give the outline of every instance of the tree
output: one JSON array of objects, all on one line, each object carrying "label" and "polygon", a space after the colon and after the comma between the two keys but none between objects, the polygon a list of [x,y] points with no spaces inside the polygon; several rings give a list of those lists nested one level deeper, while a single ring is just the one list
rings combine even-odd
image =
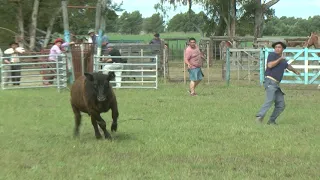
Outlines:
[{"label": "tree", "polygon": [[310,32],[316,31],[320,29],[320,25],[319,20],[320,22],[320,16],[315,16],[311,18],[305,19],[300,18],[288,17],[282,16],[284,17],[277,18],[279,17],[274,17],[266,22],[263,34],[265,35],[272,36],[306,36],[310,35]]},{"label": "tree", "polygon": [[[242,9],[244,15],[250,16],[254,18],[254,35],[256,38],[262,36],[263,25],[265,16],[266,14],[270,13],[270,7],[280,1],[278,0],[271,0],[262,4],[260,0],[237,0],[239,1],[233,0],[161,0],[161,2],[154,7],[158,10],[165,11],[163,4],[167,2],[171,4],[175,7],[179,4],[185,5],[189,5],[189,11],[191,8],[193,3],[197,3],[201,4],[205,8],[206,12],[211,18],[212,24],[216,23],[218,27],[215,32],[216,35],[222,35],[225,33],[225,29],[227,29],[227,34],[231,37],[235,36],[236,32],[236,23],[239,18],[238,11]],[[237,9],[237,6],[241,8]]]},{"label": "tree", "polygon": [[185,15],[182,13],[178,13],[180,14],[177,14],[170,19],[168,23],[167,30],[170,32],[187,32],[187,29],[184,28],[185,22]]},{"label": "tree", "polygon": [[[0,21],[1,26],[5,29],[10,29],[8,30],[1,30],[0,35],[5,42],[13,41],[14,36],[18,36],[27,49],[30,45],[33,50],[40,50],[40,44],[44,47],[52,37],[51,32],[63,33],[62,13],[60,11],[61,3],[59,1],[41,0],[18,0],[12,1],[6,0],[0,4],[0,11],[4,12]],[[94,28],[95,9],[78,9],[68,8],[69,23],[70,31],[76,34],[86,34],[89,28]],[[113,27],[116,27],[115,21],[118,18],[115,11],[122,11],[121,7],[122,3],[119,4],[115,3],[111,0],[106,0],[107,4],[105,14],[104,13],[106,24],[111,23]],[[68,4],[78,6],[96,6],[96,0],[68,0]],[[13,35],[8,36],[8,32],[9,32]],[[105,29],[111,28],[109,25]],[[45,41],[42,45],[43,38]],[[46,36],[45,40],[43,36]]]},{"label": "tree", "polygon": [[139,11],[135,11],[131,13],[129,13],[125,11],[120,17],[117,22],[119,27],[118,27],[120,32],[126,34],[138,34],[141,32],[142,28],[143,19],[141,14]]},{"label": "tree", "polygon": [[210,27],[215,27],[214,24],[216,23],[218,24],[218,28],[216,30],[215,34],[218,35],[223,35],[225,31],[225,27],[227,27],[227,31],[228,35],[232,37],[235,36],[236,14],[236,0],[216,0],[214,1],[210,0],[161,0],[161,2],[155,6],[156,10],[162,10],[165,14],[166,9],[163,8],[163,4],[167,2],[171,4],[175,7],[179,4],[185,5],[189,5],[189,11],[191,11],[192,3],[197,3],[202,4],[205,9],[207,14],[211,16],[210,22],[211,21],[209,28]]},{"label": "tree", "polygon": [[269,2],[261,4],[261,0],[256,0],[256,8],[254,10],[254,18],[255,16],[254,25],[254,35],[255,39],[258,38],[262,37],[263,27],[264,21],[264,17],[268,9],[272,6],[280,1],[281,0],[270,0]]},{"label": "tree", "polygon": [[144,19],[143,24],[143,30],[147,33],[157,32],[160,33],[164,32],[164,21],[162,16],[158,13],[157,13],[155,14],[154,14],[150,17]]},{"label": "tree", "polygon": [[205,33],[208,33],[209,28],[211,28],[209,19],[208,18],[204,12],[202,11],[197,14],[195,13],[192,10],[186,13],[181,13],[177,14],[170,19],[168,25],[168,31],[175,32],[173,31],[179,32],[177,31],[186,32],[199,32],[203,37]]}]

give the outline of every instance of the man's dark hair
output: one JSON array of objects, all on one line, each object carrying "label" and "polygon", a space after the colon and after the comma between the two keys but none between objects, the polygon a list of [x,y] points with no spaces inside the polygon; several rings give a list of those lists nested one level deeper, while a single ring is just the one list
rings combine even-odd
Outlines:
[{"label": "man's dark hair", "polygon": [[189,42],[192,40],[196,41],[196,39],[192,37],[190,39],[189,37]]}]

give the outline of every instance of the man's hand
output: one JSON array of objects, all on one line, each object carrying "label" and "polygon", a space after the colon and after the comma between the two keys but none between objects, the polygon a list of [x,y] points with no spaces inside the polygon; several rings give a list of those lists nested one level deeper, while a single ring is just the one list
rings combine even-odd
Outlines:
[{"label": "man's hand", "polygon": [[293,72],[298,75],[300,75],[300,72],[298,71],[289,64],[288,65],[287,69]]},{"label": "man's hand", "polygon": [[300,75],[300,72],[295,69],[294,68],[293,72],[298,75]]},{"label": "man's hand", "polygon": [[10,61],[6,60],[4,60],[5,64],[10,64]]},{"label": "man's hand", "polygon": [[187,64],[188,68],[190,69],[192,65],[191,64]]}]

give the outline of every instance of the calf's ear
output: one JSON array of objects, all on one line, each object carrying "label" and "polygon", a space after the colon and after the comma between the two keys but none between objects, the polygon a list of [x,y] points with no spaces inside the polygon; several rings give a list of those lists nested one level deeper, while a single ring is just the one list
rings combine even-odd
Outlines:
[{"label": "calf's ear", "polygon": [[115,77],[115,73],[111,71],[108,73],[108,77],[107,80],[110,81],[114,79]]},{"label": "calf's ear", "polygon": [[89,81],[93,81],[94,79],[92,74],[88,73],[85,72],[84,74]]}]

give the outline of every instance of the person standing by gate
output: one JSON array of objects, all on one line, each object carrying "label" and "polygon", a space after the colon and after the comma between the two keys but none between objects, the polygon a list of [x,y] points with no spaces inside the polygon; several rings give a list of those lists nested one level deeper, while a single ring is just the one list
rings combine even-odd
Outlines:
[{"label": "person standing by gate", "polygon": [[[19,44],[15,42],[11,43],[10,44],[10,48],[6,49],[4,52],[4,53],[6,56],[10,56],[10,60],[6,59],[4,61],[5,64],[14,64],[16,65],[6,66],[8,67],[7,70],[15,70],[14,72],[8,73],[7,72],[7,76],[8,76],[12,75],[11,80],[13,83],[13,85],[20,85],[21,73],[21,65],[19,65],[20,62],[19,55],[25,52],[24,48],[19,47]],[[4,82],[8,82],[10,78],[6,78]]]},{"label": "person standing by gate", "polygon": [[266,94],[266,99],[260,110],[256,116],[256,121],[261,124],[265,115],[272,105],[275,102],[275,107],[273,112],[268,121],[267,124],[272,125],[278,124],[275,122],[278,116],[282,113],[285,108],[284,94],[281,89],[279,85],[283,77],[285,69],[287,69],[293,72],[298,75],[301,73],[299,72],[289,64],[288,64],[283,55],[283,50],[286,49],[286,45],[282,42],[279,41],[272,44],[274,51],[269,54],[267,60],[267,67],[265,73],[265,78],[264,82],[263,82]]},{"label": "person standing by gate", "polygon": [[[71,43],[65,42],[64,42],[62,38],[58,38],[54,41],[54,45],[51,47],[49,56],[48,61],[50,62],[54,62],[58,61],[60,57],[58,56],[61,55],[63,52],[63,48],[68,46],[74,44],[74,42],[69,42]],[[43,84],[45,85],[49,85],[53,84],[53,81],[52,81],[55,77],[55,75],[51,76],[43,76]],[[50,74],[56,74],[56,71],[54,70],[44,70],[40,73],[43,74],[47,75]],[[47,64],[43,66],[45,67],[43,68],[56,68],[56,64]]]},{"label": "person standing by gate", "polygon": [[189,44],[185,51],[185,53],[184,62],[188,65],[189,77],[191,82],[190,83],[190,87],[189,91],[190,95],[195,96],[197,95],[195,91],[195,89],[202,79],[203,78],[203,74],[201,69],[202,63],[202,54],[196,44],[196,42],[195,38],[190,38],[189,40]]},{"label": "person standing by gate", "polygon": [[123,59],[118,57],[116,58],[112,58],[112,56],[121,56],[121,54],[119,50],[115,48],[114,48],[112,44],[108,44],[107,47],[108,53],[108,57],[101,62],[111,63],[109,64],[104,65],[103,69],[103,73],[106,74],[108,74],[109,71],[118,70],[120,71],[115,71],[115,75],[116,87],[121,87],[122,75],[122,71],[124,67],[123,66],[121,63],[125,63],[127,62]]}]

